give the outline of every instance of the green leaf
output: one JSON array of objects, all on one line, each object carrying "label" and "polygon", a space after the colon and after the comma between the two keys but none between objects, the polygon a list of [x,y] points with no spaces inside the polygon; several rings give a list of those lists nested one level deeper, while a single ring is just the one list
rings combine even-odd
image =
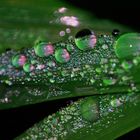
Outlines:
[{"label": "green leaf", "polygon": [[[84,98],[50,116],[29,130],[19,138],[28,139],[32,138],[36,139],[49,138],[55,139],[55,136],[59,138],[63,137],[67,139],[79,139],[83,138],[96,139],[113,139],[137,127],[140,125],[139,118],[139,105],[140,107],[139,98],[139,88],[140,90],[139,81],[140,78],[139,73],[139,64],[140,60],[138,55],[129,60],[118,59],[115,53],[113,46],[114,42],[117,38],[112,37],[111,33],[114,28],[118,28],[122,33],[127,32],[131,32],[134,30],[118,24],[111,21],[99,19],[82,10],[62,2],[54,0],[41,0],[37,2],[24,0],[23,2],[16,0],[12,1],[6,0],[0,2],[0,32],[1,36],[0,41],[0,52],[3,52],[0,56],[0,109],[4,109],[46,101],[77,96],[83,96],[96,95],[92,97]],[[65,80],[61,83],[57,82],[52,78],[45,82],[45,74],[41,73],[37,74],[37,78],[30,76],[30,73],[25,73],[23,70],[30,72],[30,65],[36,63],[33,58],[32,63],[28,63],[25,68],[17,68],[18,66],[15,60],[13,66],[12,58],[22,53],[28,56],[30,61],[32,57],[42,62],[47,62],[54,59],[53,56],[47,59],[35,57],[30,53],[35,45],[40,42],[51,43],[55,46],[64,45],[71,54],[72,50],[70,46],[74,44],[75,39],[68,40],[68,36],[73,36],[80,30],[86,28],[92,29],[99,40],[98,41],[94,51],[92,53],[92,62],[98,62],[95,64],[87,65],[90,51],[86,51],[80,55],[77,60],[72,61],[72,65],[70,70],[66,69],[66,65],[57,63],[59,67],[57,68],[58,75],[55,76],[63,80],[63,75]],[[59,19],[63,16],[75,16],[81,24],[77,27],[72,27],[61,24]],[[73,68],[77,61],[83,58],[87,58],[82,62],[86,63],[79,66],[83,67],[77,72],[84,80],[74,82],[74,80],[77,76],[75,71],[79,70]],[[67,7],[67,12],[63,14],[58,13],[58,9],[62,7]],[[63,34],[67,28],[70,29],[71,33],[66,33],[66,35],[62,37],[60,36],[61,30]],[[47,74],[48,78],[55,74],[51,69]],[[77,58],[75,57],[81,53],[79,49],[71,58]],[[70,74],[72,80],[67,81],[67,74]],[[15,49],[12,51],[4,52],[4,51],[10,48]],[[97,80],[93,79],[93,72],[96,76]],[[21,78],[20,76],[21,72],[25,75]],[[85,36],[84,40],[89,40]],[[62,129],[57,129],[57,127],[62,127]],[[56,126],[60,122],[60,126]],[[75,131],[71,131],[73,127]],[[101,36],[102,33],[105,36]],[[93,110],[92,107],[92,102],[93,104]]]},{"label": "green leaf", "polygon": [[[45,101],[78,96],[85,96],[97,94],[117,93],[124,92],[122,93],[131,92],[138,92],[140,88],[139,82],[139,69],[140,57],[136,56],[132,59],[127,60],[118,59],[115,53],[113,46],[114,39],[110,36],[104,35],[103,37],[98,35],[98,41],[96,46],[91,50],[81,52],[74,43],[73,39],[65,45],[73,45],[75,49],[70,55],[70,61],[66,63],[62,64],[55,59],[54,56],[46,57],[39,57],[35,54],[33,54],[34,48],[29,49],[25,49],[22,51],[9,51],[2,54],[0,58],[1,64],[0,74],[1,82],[1,88],[0,101],[2,105],[0,107],[2,109],[11,107],[15,107]],[[18,62],[23,56],[27,59],[27,63],[22,66],[20,66]],[[101,46],[105,43],[102,41],[108,41],[108,48],[104,50],[105,48]],[[57,46],[62,44],[57,43],[53,45],[57,52]],[[42,69],[38,68],[43,65]],[[65,46],[64,46],[63,50],[66,50]],[[25,70],[25,65],[28,65]],[[33,66],[33,72],[31,69]],[[90,61],[88,60],[90,56]]]},{"label": "green leaf", "polygon": [[[121,29],[124,31],[131,31],[131,30],[110,21],[101,20],[107,26],[101,26],[100,20],[79,9],[60,3],[54,1],[54,9],[47,8],[45,7],[46,1],[40,1],[40,8],[36,5],[32,6],[32,1],[29,2],[25,1],[21,3],[15,0],[13,4],[8,1],[6,1],[1,4],[1,10],[3,14],[0,15],[2,20],[2,27],[0,31],[3,32],[1,39],[2,48],[17,48],[19,49],[25,46],[32,47],[34,43],[36,44],[41,38],[41,41],[53,41],[56,48],[62,44],[60,43],[65,43],[66,47],[72,45],[76,51],[69,57],[76,58],[72,60],[67,64],[59,64],[53,57],[47,58],[40,58],[36,55],[32,54],[35,48],[24,49],[20,51],[9,51],[1,54],[0,61],[1,61],[0,68],[0,79],[1,83],[0,100],[0,109],[4,109],[51,100],[79,96],[84,96],[96,94],[124,92],[130,91],[131,93],[133,87],[129,86],[136,82],[135,86],[136,90],[139,90],[139,80],[137,71],[139,70],[139,57],[135,59],[135,63],[126,61],[125,63],[131,64],[131,67],[126,67],[123,60],[119,60],[116,56],[113,46],[115,39],[110,35],[105,35],[115,27]],[[80,25],[77,27],[70,28],[72,32],[70,35],[73,35],[81,29],[85,27],[94,28],[97,33],[97,43],[93,51],[85,51],[81,52],[75,44],[74,39],[70,40],[67,39],[69,35],[67,35],[63,38],[59,36],[59,32],[67,28],[68,27],[59,23],[61,22],[56,22],[60,17],[66,15],[71,15],[75,16],[79,19]],[[26,69],[21,67],[17,63],[21,53],[27,60]],[[48,68],[41,70],[37,70],[38,73],[30,72],[30,66],[35,65],[36,69],[41,64],[45,65]],[[66,6],[68,9],[65,15],[58,13],[58,9]],[[49,66],[53,64],[53,60],[57,65],[55,70]],[[26,17],[23,23],[21,17],[22,14]],[[48,8],[53,3],[49,1],[47,4]],[[8,15],[4,14],[7,10],[11,11]],[[100,36],[101,32],[106,32],[104,36]],[[50,31],[52,36],[48,36]],[[10,23],[5,24],[6,20]],[[53,24],[49,24],[51,20]],[[35,41],[39,36],[39,40]],[[40,23],[42,20],[43,26]],[[89,55],[91,60],[89,62]],[[17,24],[20,26],[17,28]],[[82,58],[85,61],[81,61]],[[80,63],[80,65],[76,64]]]},{"label": "green leaf", "polygon": [[[97,42],[94,48],[88,51],[86,50],[79,50],[75,43],[75,39],[67,39],[66,41],[54,43],[51,45],[55,51],[60,48],[67,53],[70,57],[70,61],[66,63],[62,64],[58,60],[54,55],[47,57],[43,55],[43,57],[38,56],[37,50],[38,50],[41,42],[36,42],[34,48],[30,48],[19,51],[9,51],[1,54],[0,61],[1,61],[0,70],[1,88],[2,88],[0,96],[1,109],[9,108],[24,105],[31,104],[44,101],[78,96],[84,96],[96,94],[111,93],[132,91],[133,90],[131,84],[135,86],[136,90],[139,91],[139,78],[137,77],[138,73],[140,60],[137,56],[133,59],[128,61],[121,60],[117,58],[114,47],[113,47],[115,40],[114,36],[103,34],[105,35],[100,35],[94,36],[97,37]],[[74,48],[73,52],[67,52],[66,49],[71,46]],[[86,35],[82,42],[88,43],[84,39],[89,39]],[[59,60],[60,58],[63,56],[59,56]],[[114,90],[112,85],[114,85]],[[61,55],[60,53],[57,55]]]},{"label": "green leaf", "polygon": [[[119,94],[117,95],[113,95],[93,96],[82,99],[73,103],[67,107],[62,109],[56,113],[48,116],[48,117],[36,124],[31,128],[27,130],[24,134],[19,137],[15,138],[18,140],[35,139],[39,140],[42,139],[49,139],[47,140],[55,139],[59,140],[60,139],[65,139],[70,140],[72,139],[77,140],[86,139],[90,140],[97,139],[104,139],[106,140],[111,139],[109,140],[114,139],[138,127],[140,127],[140,118],[139,120],[140,115],[139,111],[140,103],[140,94],[127,94],[123,95]],[[83,109],[83,104],[84,106],[84,112]],[[85,113],[87,114],[89,115],[85,115]]]}]

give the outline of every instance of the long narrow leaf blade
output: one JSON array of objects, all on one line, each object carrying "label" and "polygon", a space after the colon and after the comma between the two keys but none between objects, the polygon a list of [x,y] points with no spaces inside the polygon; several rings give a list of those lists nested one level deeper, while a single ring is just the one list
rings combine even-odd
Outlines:
[{"label": "long narrow leaf blade", "polygon": [[47,140],[55,139],[59,140],[60,139],[67,139],[71,140],[72,139],[77,140],[86,139],[90,140],[97,139],[104,139],[106,140],[110,139],[114,139],[138,127],[140,127],[140,118],[139,120],[140,115],[139,111],[140,103],[140,94],[127,94],[123,95],[119,94],[121,95],[112,95],[94,96],[82,99],[78,101],[73,103],[69,106],[60,110],[57,113],[50,115],[42,121],[40,123],[36,124],[22,135],[16,139],[24,140],[29,139],[49,139]]}]

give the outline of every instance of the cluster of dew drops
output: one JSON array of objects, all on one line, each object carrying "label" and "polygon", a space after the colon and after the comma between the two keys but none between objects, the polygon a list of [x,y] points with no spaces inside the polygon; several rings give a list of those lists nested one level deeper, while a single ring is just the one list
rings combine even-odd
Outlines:
[{"label": "cluster of dew drops", "polygon": [[[33,49],[29,49],[20,53],[12,53],[14,54],[6,64],[5,62],[6,68],[0,65],[0,75],[9,75],[13,81],[17,78],[15,77],[20,77],[18,81],[22,81],[27,73],[31,76],[34,76],[34,78],[38,75],[39,75],[38,71],[41,72],[48,72],[48,76],[52,77],[51,76],[51,75],[55,76],[55,73],[50,72],[59,65],[58,66],[62,67],[65,66],[60,64],[66,64],[71,61],[73,64],[72,60],[76,61],[80,61],[80,59],[83,61],[87,61],[87,57],[86,59],[81,57],[76,60],[74,60],[72,53],[76,50],[78,50],[78,52],[87,50],[96,50],[97,55],[98,59],[103,56],[98,56],[99,53],[103,54],[102,52],[98,52],[97,49],[96,49],[98,46],[97,42],[99,42],[99,38],[96,36],[94,32],[88,29],[82,29],[84,30],[78,32],[75,36],[75,39],[66,43],[55,43],[37,42],[35,45]],[[69,27],[78,27],[80,23],[78,17],[74,16],[69,16],[65,13],[69,10],[65,7],[61,7],[54,12],[55,20],[50,21],[50,24],[54,22],[58,22]],[[102,60],[103,60],[105,64],[107,61],[112,61],[112,65],[110,71],[104,72],[107,73],[113,73],[113,68],[114,68],[116,64],[115,60],[106,60],[110,58],[104,58],[109,54],[105,54],[107,55],[104,55]],[[111,84],[115,83],[116,80],[112,78],[108,79],[106,78],[102,81],[106,84]],[[66,31],[60,31],[59,34],[61,36],[65,36],[66,33],[70,35],[71,29],[66,27]],[[113,43],[109,46],[109,44],[102,42],[104,43],[101,43],[103,50],[109,50]],[[101,66],[95,70],[96,74],[102,75],[101,74],[102,72],[107,70],[103,70],[102,70]],[[125,69],[129,69],[130,65],[130,63],[125,62],[122,65]],[[114,30],[112,34],[114,35],[112,36],[118,36],[119,34],[119,30]],[[89,62],[93,60],[88,52],[88,51],[84,52],[88,55]],[[90,78],[90,82],[93,83],[97,80],[93,78]],[[51,78],[50,80],[51,84],[55,82],[55,78]],[[129,77],[123,77],[123,80],[129,80]],[[9,78],[9,82],[7,79],[6,82],[10,85],[11,83]],[[62,71],[62,75],[66,75],[65,71]],[[81,72],[81,76],[85,75],[83,74],[85,73]],[[106,65],[103,64],[104,69]],[[74,77],[73,74],[72,72],[71,76]],[[7,64],[10,62],[12,65]],[[26,79],[30,80],[30,77]],[[37,81],[37,78],[33,80]],[[98,75],[96,76],[98,80]],[[5,69],[9,69],[9,71],[7,70]],[[118,74],[119,74],[120,70],[119,73],[117,70]]]},{"label": "cluster of dew drops", "polygon": [[[16,79],[16,74],[20,73],[18,76],[17,74],[17,78],[20,77],[19,75],[21,75],[21,77],[23,77],[27,74],[31,75],[29,76],[35,75],[37,71],[41,72],[39,71],[45,72],[49,70],[46,68],[56,68],[58,64],[59,65],[61,66],[67,64],[71,59],[71,54],[74,53],[75,50],[83,51],[85,50],[94,48],[96,44],[97,40],[97,38],[94,33],[88,29],[83,29],[76,34],[74,41],[73,40],[65,43],[48,43],[40,41],[39,41],[35,44],[33,48],[22,51],[14,54],[10,59],[10,67],[12,68],[10,72],[9,72],[9,76],[10,76],[14,79],[15,76]],[[1,75],[5,75],[8,74],[7,70],[1,69]],[[48,75],[51,75],[51,70],[49,74],[48,72]],[[8,60],[7,64],[5,63],[6,66],[8,64],[9,60]],[[14,76],[13,75],[13,71],[15,72]],[[53,80],[50,81],[53,83]],[[86,38],[83,37],[87,36],[86,37]],[[10,86],[10,81],[9,84]]]},{"label": "cluster of dew drops", "polygon": [[[74,40],[69,40],[69,42],[63,43],[64,42],[58,43],[48,43],[40,41],[36,43],[32,49],[29,49],[22,52],[20,52],[16,54],[10,59],[12,66],[10,64],[10,67],[15,67],[10,70],[11,75],[9,74],[12,80],[4,80],[4,82],[10,85],[13,83],[11,81],[17,78],[18,80],[16,81],[20,81],[24,80],[24,76],[27,74],[34,77],[34,81],[40,82],[38,80],[38,71],[41,72],[47,72],[47,76],[50,77],[56,77],[54,78],[50,78],[48,82],[53,83],[55,82],[55,78],[58,77],[57,74],[53,73],[52,72],[54,68],[58,68],[58,66],[62,67],[66,65],[66,66],[70,65],[69,61],[73,61],[71,63],[73,64],[75,60],[74,59],[72,54],[82,52],[86,54],[87,54],[93,50],[97,50],[94,52],[98,52],[99,51],[95,48],[100,48],[97,43],[97,41],[98,43],[100,38],[98,38],[92,30],[86,29],[82,29],[82,30],[78,32],[75,36]],[[106,60],[110,57],[106,58],[103,57],[109,56],[106,53],[102,58],[101,62],[103,59],[103,64],[98,67],[92,68],[93,69],[95,70],[96,74],[94,77],[92,72],[91,72],[91,66],[87,65],[85,65],[86,69],[90,69],[89,72],[91,75],[88,79],[89,79],[91,84],[94,84],[99,78],[100,77],[102,81],[100,84],[102,87],[102,83],[105,85],[114,85],[118,79],[113,77],[108,77],[116,73],[117,73],[117,77],[119,74],[121,79],[120,84],[127,82],[126,83],[131,80],[130,86],[135,84],[131,79],[131,75],[129,78],[126,74],[125,76],[120,75],[120,74],[126,72],[128,72],[130,68],[131,70],[132,65],[130,62],[124,61],[121,65],[120,69],[116,69],[118,61],[117,57],[108,49],[112,48],[109,46],[113,46],[113,42],[111,42],[110,45],[102,43],[102,49],[104,50],[108,50],[110,56],[115,56],[115,59]],[[8,74],[6,70],[6,69],[1,68],[0,73],[1,75]],[[65,77],[68,74],[63,71],[62,70],[61,75]],[[113,34],[115,37],[118,33],[118,31],[114,31]],[[82,70],[78,73],[83,77],[84,77],[84,73],[81,72]],[[109,40],[106,35],[102,38],[101,36],[101,41],[106,38]],[[21,77],[16,76],[16,72],[20,73]],[[90,56],[91,55],[85,57],[87,58],[83,61],[87,61]],[[71,77],[74,77],[74,73],[71,72]],[[79,58],[78,62],[84,58],[80,57],[82,58]],[[40,78],[41,77],[45,76],[42,74],[40,74]],[[33,80],[28,77],[26,80]],[[108,72],[109,76],[105,77],[105,76]],[[79,70],[78,69],[74,69],[74,72]],[[63,83],[63,78],[60,78],[62,81]],[[69,32],[68,28],[66,32]],[[104,53],[100,52],[98,53],[102,54]],[[12,75],[14,70],[14,76]],[[92,57],[90,61],[94,60],[92,59]],[[94,79],[95,76],[97,80]],[[101,56],[97,56],[98,58]],[[134,64],[136,63],[134,60]],[[107,65],[111,65],[111,67],[109,66]],[[104,74],[103,76],[101,75]]]},{"label": "cluster of dew drops", "polygon": [[[97,37],[94,32],[88,29],[84,29],[80,31],[75,35],[74,44],[71,43],[74,41],[64,44],[64,47],[58,47],[60,46],[64,43],[61,43],[61,45],[56,43],[57,44],[42,42],[37,42],[34,47],[30,50],[28,50],[32,52],[27,55],[24,53],[19,54],[15,54],[10,60],[12,65],[15,69],[20,71],[23,70],[23,76],[26,72],[26,74],[30,74],[34,75],[35,71],[39,70],[40,71],[44,71],[45,73],[46,68],[46,64],[38,64],[39,60],[43,58],[44,59],[48,59],[47,66],[51,67],[55,67],[60,64],[60,67],[62,64],[66,64],[72,59],[71,57],[71,53],[75,50],[73,49],[77,49],[80,51],[85,51],[94,49],[97,43]],[[85,104],[81,107],[80,113],[83,112],[82,115],[83,118],[88,121],[95,121],[99,116],[98,112],[99,114],[97,103],[93,100],[89,100],[89,104],[87,101],[83,103]],[[118,69],[115,71],[119,74],[124,71],[128,73],[130,68],[131,70],[132,65],[129,61],[129,64],[127,61],[123,61],[121,65],[122,69]],[[86,115],[84,111],[82,111],[86,108],[82,108],[83,107],[87,105],[89,106],[91,101],[92,101],[92,106],[93,104],[95,105],[94,112],[93,116],[95,116],[95,118],[91,117],[91,118],[89,117],[93,114],[88,114],[88,118]],[[116,99],[111,99],[110,103],[113,108],[117,107],[123,104],[123,98],[114,98]],[[103,81],[105,85],[112,85],[117,81],[114,79],[109,78],[111,79],[104,78]],[[130,82],[130,83],[131,89],[130,87],[131,91],[130,92],[137,90],[133,81]],[[131,80],[131,77],[123,76],[122,79],[123,84],[125,81],[127,82]],[[102,68],[98,67],[94,70],[99,74],[101,74]],[[133,62],[136,66],[140,62],[139,58],[133,60]],[[7,72],[5,70],[1,68],[0,71],[0,75],[5,75],[3,74]],[[108,48],[107,44],[102,44],[102,47],[104,50]],[[113,65],[112,66],[112,70],[115,66],[115,62],[114,64],[115,59],[111,59]],[[60,35],[60,36],[64,36],[65,32],[61,30]],[[64,22],[66,18],[67,20],[69,17],[64,17],[60,21]],[[112,33],[116,36],[119,32],[116,30]],[[90,78],[90,82],[93,83],[95,82],[94,79]],[[70,29],[67,28],[66,31],[68,33],[70,33]],[[55,79],[50,79],[50,82],[53,83]],[[60,9],[63,10],[59,12],[62,12],[66,10],[67,9]],[[51,71],[50,73],[49,71],[48,76],[51,75]],[[32,58],[32,57],[37,58],[37,60]],[[65,73],[63,70],[63,75],[65,75]],[[77,126],[77,120],[76,122],[75,120],[76,124],[75,126]],[[110,74],[114,73],[110,71]],[[71,18],[73,19],[75,17],[70,17]],[[88,64],[86,67],[89,68]],[[77,111],[74,110],[72,113]],[[80,121],[81,123],[81,117],[80,119],[79,123]],[[62,111],[59,113],[63,113]],[[63,116],[62,114],[59,115]],[[79,113],[78,116],[80,116]],[[70,45],[65,45],[68,44]],[[106,66],[108,65],[103,65]],[[11,83],[6,83],[9,84]],[[72,116],[67,116],[70,117]]]},{"label": "cluster of dew drops", "polygon": [[[1,68],[0,73],[2,75],[7,75],[10,77],[9,80],[4,80],[7,84],[11,85],[14,80],[20,81],[24,84],[25,77],[29,77],[25,79],[28,81],[32,81],[39,82],[38,76],[46,78],[46,75],[41,74],[44,73],[42,72],[47,73],[47,76],[52,78],[48,79],[50,83],[54,83],[58,76],[58,72],[57,74],[53,72],[54,69],[58,70],[59,67],[61,72],[62,69],[60,80],[64,81],[62,77],[64,76],[69,75],[69,72],[71,73],[71,78],[77,77],[76,76],[76,71],[80,71],[78,72],[82,78],[86,76],[87,70],[84,73],[80,67],[79,69],[80,66],[84,64],[86,68],[84,69],[90,69],[89,65],[85,64],[86,62],[92,64],[91,65],[95,63],[94,60],[97,59],[99,64],[100,58],[101,57],[103,58],[107,56],[106,51],[104,56],[100,55],[103,54],[101,51],[96,49],[98,45],[97,42],[98,42],[98,38],[93,31],[92,31],[88,29],[82,29],[82,30],[78,32],[75,36],[75,38],[71,40],[71,38],[68,42],[64,43],[64,42],[59,43],[37,42],[33,48],[22,51],[17,53],[13,53],[13,54],[10,59],[10,66],[9,63],[9,59],[8,62],[4,65],[8,65],[8,70],[4,69],[6,68]],[[55,22],[58,21],[62,24],[69,26],[76,27],[80,25],[78,18],[74,16],[65,16],[65,14],[64,14],[68,9],[64,7],[58,9],[55,13],[56,15],[60,15]],[[66,28],[66,31],[60,31],[59,34],[61,36],[65,36],[65,33],[69,34],[71,32],[70,28]],[[65,71],[65,68],[62,70],[63,67],[69,67],[69,66],[77,68],[69,71]],[[105,43],[101,43],[104,50],[108,50],[109,45]],[[90,79],[90,83],[93,83],[97,80],[91,77],[86,79]],[[109,82],[110,85],[110,83],[114,83],[114,79],[110,81],[105,79],[105,84]],[[96,73],[100,75],[101,69],[97,67],[96,72]],[[94,54],[95,55],[91,55],[91,50],[96,50]],[[109,40],[108,36],[104,36],[103,39]],[[85,56],[83,55],[78,55],[80,54],[81,52],[86,54]],[[102,60],[106,63],[107,58],[103,59]],[[115,35],[119,32],[115,31],[114,31],[114,35]],[[98,80],[98,76],[99,75],[95,76]],[[51,23],[55,21],[50,21]],[[112,45],[112,41],[110,44]],[[90,74],[93,75],[93,73]],[[78,70],[80,69],[81,71]]]}]

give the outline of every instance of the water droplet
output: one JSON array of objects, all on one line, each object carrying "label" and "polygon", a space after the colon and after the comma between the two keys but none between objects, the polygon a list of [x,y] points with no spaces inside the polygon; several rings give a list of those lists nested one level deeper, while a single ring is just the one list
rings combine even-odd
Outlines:
[{"label": "water droplet", "polygon": [[75,77],[75,73],[73,71],[71,74],[71,78]]},{"label": "water droplet", "polygon": [[35,67],[31,64],[29,63],[25,63],[23,66],[23,70],[26,72],[30,72],[34,70]]},{"label": "water droplet", "polygon": [[104,85],[109,86],[107,85],[112,85],[116,83],[116,80],[114,79],[103,79],[103,81]]},{"label": "water droplet", "polygon": [[122,35],[119,37],[114,45],[116,55],[120,58],[128,58],[132,57],[138,53],[140,53],[140,34],[136,33],[129,33]]},{"label": "water droplet", "polygon": [[107,49],[108,49],[108,45],[107,44],[103,44],[102,47],[104,50]]},{"label": "water droplet", "polygon": [[42,43],[44,42],[40,43],[36,45],[35,44],[34,51],[35,49],[35,54],[40,57],[43,57],[48,56],[54,53],[54,48],[52,44]]},{"label": "water droplet", "polygon": [[125,70],[129,70],[132,66],[132,63],[125,61],[122,62],[122,66]]},{"label": "water droplet", "polygon": [[104,64],[108,63],[108,59],[104,58],[101,58],[100,64]]},{"label": "water droplet", "polygon": [[84,29],[80,31],[76,34],[75,38],[75,42],[78,48],[82,50],[86,50],[89,49],[94,48],[95,45],[97,41],[97,39],[94,33],[88,29]]},{"label": "water droplet", "polygon": [[8,80],[4,80],[6,81],[4,82],[10,86],[12,85],[12,82]]},{"label": "water droplet", "polygon": [[111,65],[113,69],[114,68],[116,67],[116,63],[112,63]]},{"label": "water droplet", "polygon": [[5,74],[6,69],[4,68],[6,67],[0,66],[0,74],[1,76],[4,72]]},{"label": "water droplet", "polygon": [[12,57],[12,64],[16,67],[20,67],[24,65],[27,59],[25,55],[16,55]]},{"label": "water droplet", "polygon": [[8,103],[9,99],[7,97],[3,99],[6,101],[4,102]]},{"label": "water droplet", "polygon": [[65,31],[60,31],[59,34],[61,36],[65,36]]},{"label": "water droplet", "polygon": [[122,105],[122,104],[119,99],[113,99],[113,101],[112,99],[110,103],[112,107],[117,107],[121,105]]},{"label": "water droplet", "polygon": [[101,73],[101,68],[96,68],[95,70],[97,73]]},{"label": "water droplet", "polygon": [[140,56],[139,58],[138,56],[134,58],[133,61],[134,64],[137,65],[140,63]]},{"label": "water droplet", "polygon": [[45,65],[41,64],[38,64],[36,68],[37,69],[39,70],[44,69]]},{"label": "water droplet", "polygon": [[49,83],[54,83],[56,81],[53,79],[48,80],[51,82]]},{"label": "water droplet", "polygon": [[84,67],[87,69],[90,69],[90,65],[86,64]]},{"label": "water droplet", "polygon": [[32,58],[31,63],[32,64],[36,64],[37,62],[37,60],[33,60]]},{"label": "water droplet", "polygon": [[64,76],[64,77],[69,75],[68,71],[64,70],[62,72],[61,70],[61,75]]},{"label": "water droplet", "polygon": [[61,49],[57,49],[55,52],[55,57],[58,62],[63,63],[68,62],[70,59],[70,55],[66,49],[59,48]]},{"label": "water droplet", "polygon": [[56,65],[57,64],[53,61],[50,61],[47,63],[49,67],[55,67]]},{"label": "water droplet", "polygon": [[122,80],[125,81],[131,80],[132,78],[133,77],[123,76],[122,75]]},{"label": "water droplet", "polygon": [[53,75],[52,72],[48,72],[47,74],[49,77]]},{"label": "water droplet", "polygon": [[118,69],[115,71],[119,74],[123,74],[124,72],[124,70],[122,69]]},{"label": "water droplet", "polygon": [[70,28],[66,28],[66,33],[71,33],[71,29]]},{"label": "water droplet", "polygon": [[66,47],[69,52],[72,52],[74,50],[74,46],[71,44],[67,44]]},{"label": "water droplet", "polygon": [[82,78],[84,77],[85,73],[83,72],[78,73],[80,74]]},{"label": "water droplet", "polygon": [[112,32],[112,35],[116,37],[117,36],[121,33],[120,32],[118,29],[114,29]]},{"label": "water droplet", "polygon": [[97,120],[99,117],[99,109],[98,100],[92,97],[88,98],[86,98],[81,105],[80,109],[81,113],[82,116],[85,120],[90,121],[92,122]]},{"label": "water droplet", "polygon": [[96,82],[95,81],[92,77],[92,79],[90,79],[90,81],[92,84]]}]

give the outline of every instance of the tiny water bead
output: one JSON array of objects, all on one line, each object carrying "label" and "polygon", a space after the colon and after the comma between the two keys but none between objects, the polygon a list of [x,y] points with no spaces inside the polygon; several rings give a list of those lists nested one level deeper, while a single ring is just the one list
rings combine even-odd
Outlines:
[{"label": "tiny water bead", "polygon": [[83,103],[82,103],[80,108],[81,114],[84,119],[88,121],[92,121],[90,122],[96,121],[99,117],[99,108],[98,101],[99,100],[95,99],[95,97],[93,97],[85,99]]},{"label": "tiny water bead", "polygon": [[71,33],[71,29],[70,28],[66,28],[66,33],[69,33],[67,34]]},{"label": "tiny water bead", "polygon": [[104,50],[107,49],[108,49],[108,45],[107,44],[103,44],[102,47]]},{"label": "tiny water bead", "polygon": [[50,61],[46,64],[50,67],[55,67],[56,65],[57,64],[53,61]]},{"label": "tiny water bead", "polygon": [[42,42],[40,43],[36,45],[35,44],[34,51],[35,49],[35,54],[40,57],[43,57],[51,55],[54,53],[54,48],[52,44],[49,44]]},{"label": "tiny water bead", "polygon": [[126,70],[128,70],[132,68],[132,63],[131,62],[123,61],[122,63],[122,67]]},{"label": "tiny water bead", "polygon": [[58,62],[63,63],[68,62],[70,60],[70,56],[69,52],[65,49],[60,48],[56,50],[55,53],[55,57]]},{"label": "tiny water bead", "polygon": [[114,85],[116,82],[116,80],[114,79],[109,78],[111,79],[104,78],[106,79],[103,79],[103,82],[105,86]]},{"label": "tiny water bead", "polygon": [[23,66],[23,70],[26,72],[30,72],[33,71],[35,67],[31,64],[27,62],[27,64],[26,62]]},{"label": "tiny water bead", "polygon": [[133,57],[138,54],[140,54],[140,34],[138,33],[128,33],[121,35],[117,40],[114,45],[115,52],[118,57],[123,59],[125,58],[127,59],[128,57],[128,59]]},{"label": "tiny water bead", "polygon": [[26,56],[21,54],[22,55],[16,55],[12,57],[12,64],[16,67],[20,67],[24,65],[27,59]]},{"label": "tiny water bead", "polygon": [[101,73],[102,72],[101,68],[97,68],[94,70],[98,73]]},{"label": "tiny water bead", "polygon": [[81,50],[85,50],[94,48],[95,44],[96,46],[97,39],[94,33],[95,32],[90,31],[92,30],[86,29],[84,29],[80,31],[76,34],[75,39],[75,43],[77,47]]},{"label": "tiny water bead", "polygon": [[36,67],[36,69],[41,70],[45,68],[45,65],[41,64],[38,64]]},{"label": "tiny water bead", "polygon": [[115,37],[117,37],[120,33],[121,32],[117,29],[115,29],[112,31],[112,35]]},{"label": "tiny water bead", "polygon": [[65,31],[60,31],[59,34],[61,36],[65,36]]},{"label": "tiny water bead", "polygon": [[138,56],[134,58],[133,61],[134,65],[138,65],[140,62],[140,57]]},{"label": "tiny water bead", "polygon": [[71,44],[67,44],[66,47],[69,52],[72,52],[74,50],[74,46]]},{"label": "tiny water bead", "polygon": [[66,70],[62,70],[61,73],[62,76],[64,77],[69,75],[69,72]]},{"label": "tiny water bead", "polygon": [[112,99],[110,103],[112,107],[117,107],[123,104],[121,102],[119,99],[113,99],[113,101]]}]

